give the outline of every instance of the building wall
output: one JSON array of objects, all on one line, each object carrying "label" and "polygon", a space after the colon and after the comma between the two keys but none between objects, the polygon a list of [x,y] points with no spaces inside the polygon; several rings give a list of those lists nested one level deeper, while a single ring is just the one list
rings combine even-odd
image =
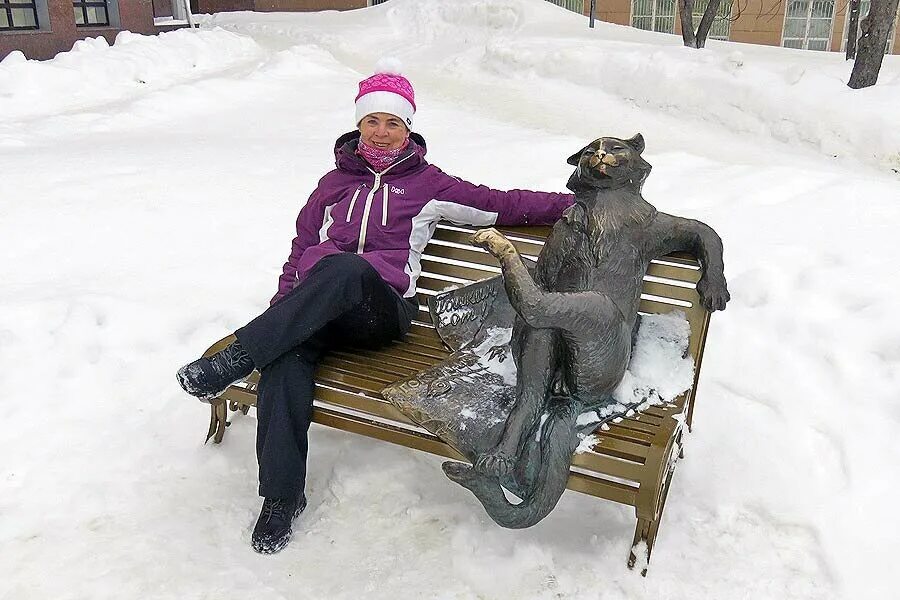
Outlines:
[{"label": "building wall", "polygon": [[[596,18],[600,20],[616,24],[625,25],[630,25],[631,13],[631,0],[597,0],[595,11]],[[590,1],[585,0],[585,13],[589,15],[590,9]]]},{"label": "building wall", "polygon": [[156,34],[160,30],[154,26],[152,0],[118,0],[120,27],[76,27],[71,0],[48,0],[50,22],[49,29],[34,31],[0,32],[0,60],[14,50],[20,50],[30,59],[46,59],[51,58],[61,51],[70,50],[75,41],[89,37],[103,36],[111,44],[119,32],[125,30],[145,34]]},{"label": "building wall", "polygon": [[[253,5],[255,0],[199,0],[199,13],[204,14],[209,14],[217,12],[248,11],[254,10]],[[324,5],[324,2],[319,3]]]}]

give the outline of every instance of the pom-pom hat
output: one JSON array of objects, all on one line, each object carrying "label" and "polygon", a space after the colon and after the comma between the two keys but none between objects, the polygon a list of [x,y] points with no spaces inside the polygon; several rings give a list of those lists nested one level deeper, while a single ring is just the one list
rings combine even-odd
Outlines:
[{"label": "pom-pom hat", "polygon": [[375,74],[359,82],[359,92],[356,98],[356,122],[357,126],[365,116],[374,113],[387,113],[398,117],[411,129],[416,108],[413,88],[409,81],[399,73],[400,69],[398,61],[382,60],[376,65]]}]

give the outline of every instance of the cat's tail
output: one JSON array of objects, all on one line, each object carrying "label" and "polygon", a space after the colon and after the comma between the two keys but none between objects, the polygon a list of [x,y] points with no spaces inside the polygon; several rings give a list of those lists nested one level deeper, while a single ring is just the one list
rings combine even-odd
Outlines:
[{"label": "cat's tail", "polygon": [[503,527],[518,529],[532,526],[548,515],[553,509],[566,488],[572,455],[578,442],[575,430],[578,412],[571,402],[553,407],[542,429],[540,464],[530,496],[518,504],[512,504],[507,500],[497,476],[480,473],[469,465],[457,462],[446,462],[441,466],[448,477],[473,492],[493,520]]}]

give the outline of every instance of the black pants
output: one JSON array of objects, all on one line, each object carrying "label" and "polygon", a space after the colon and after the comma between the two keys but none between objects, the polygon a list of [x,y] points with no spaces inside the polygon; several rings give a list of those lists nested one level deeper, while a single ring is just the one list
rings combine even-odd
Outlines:
[{"label": "black pants", "polygon": [[257,456],[259,464],[259,495],[266,497],[292,497],[304,491],[308,445],[308,431],[311,419],[314,390],[314,373],[318,362],[326,350],[344,347],[377,348],[406,333],[417,310],[416,302],[404,299],[386,283],[370,264],[356,254],[344,253],[323,258],[296,288],[244,327],[234,332],[261,374],[257,396]]}]

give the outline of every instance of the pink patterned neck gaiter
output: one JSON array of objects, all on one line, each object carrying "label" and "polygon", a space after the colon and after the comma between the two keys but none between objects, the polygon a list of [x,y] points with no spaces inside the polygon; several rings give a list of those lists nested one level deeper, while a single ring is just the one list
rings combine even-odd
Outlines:
[{"label": "pink patterned neck gaiter", "polygon": [[357,153],[365,159],[376,171],[381,172],[395,162],[406,149],[409,145],[409,138],[406,139],[401,147],[391,150],[382,149],[368,145],[360,138],[357,149]]}]

